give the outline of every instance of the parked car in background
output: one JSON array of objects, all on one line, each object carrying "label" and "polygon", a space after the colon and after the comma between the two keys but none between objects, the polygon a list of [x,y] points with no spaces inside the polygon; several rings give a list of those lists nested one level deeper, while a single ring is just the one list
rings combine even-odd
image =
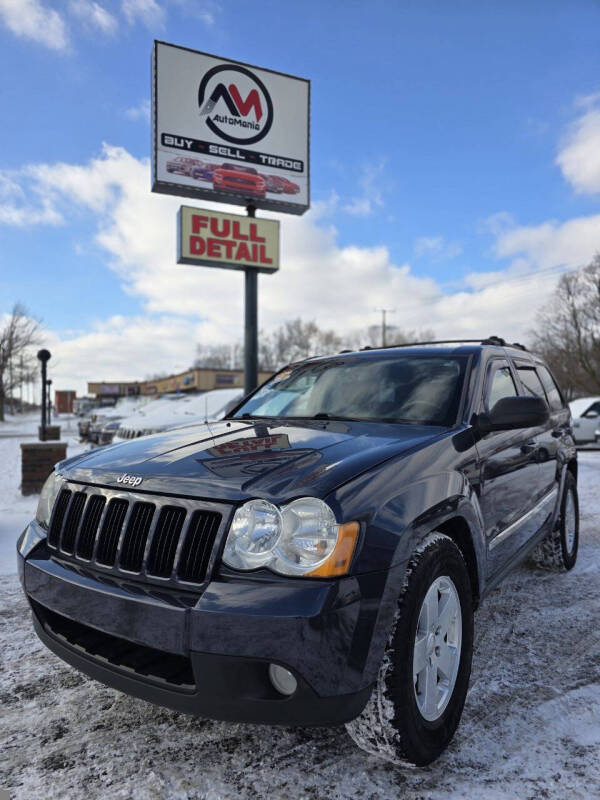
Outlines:
[{"label": "parked car in background", "polygon": [[112,443],[115,436],[121,423],[122,418],[119,417],[105,422],[98,436],[98,440],[97,442],[99,446],[106,446]]},{"label": "parked car in background", "polygon": [[78,430],[79,436],[82,441],[87,440],[88,435],[91,424],[95,415],[92,410],[88,411],[88,414],[82,417],[78,422]]},{"label": "parked car in background", "polygon": [[[217,422],[192,426],[82,454],[59,463],[43,488],[36,516],[18,540],[18,569],[38,637],[60,658],[108,686],[176,710],[229,721],[297,726],[347,724],[348,733],[364,750],[396,762],[427,765],[446,749],[460,721],[470,680],[475,610],[512,569],[530,555],[546,570],[568,571],[576,564],[579,534],[577,453],[571,433],[569,410],[545,362],[517,346],[491,336],[476,344],[436,343],[365,350],[306,360],[284,368]],[[546,635],[558,638],[569,617],[554,605],[548,578],[538,571],[531,579],[543,581],[552,620]],[[486,681],[485,658],[503,658],[502,649],[481,656],[477,681]],[[529,658],[527,677],[535,683],[535,659]],[[525,650],[529,633],[525,624],[519,632]]]},{"label": "parked car in background", "polygon": [[259,174],[255,168],[226,163],[214,170],[213,175],[213,188],[220,191],[233,192],[251,197],[264,198],[266,194],[266,183],[264,178]]},{"label": "parked car in background", "polygon": [[199,394],[183,394],[173,395],[154,402],[145,407],[138,413],[121,421],[117,434],[114,439],[114,443],[179,427],[222,419],[226,412],[241,400],[243,393],[241,389],[218,389]]},{"label": "parked car in background", "polygon": [[200,159],[180,156],[168,161],[166,165],[167,172],[195,177],[193,173],[204,165]]},{"label": "parked car in background", "polygon": [[600,397],[586,397],[570,401],[569,406],[571,411],[573,432],[575,440],[578,445],[597,441],[598,430],[600,426]]},{"label": "parked car in background", "polygon": [[133,396],[118,399],[114,406],[102,406],[93,408],[88,416],[79,421],[78,426],[79,434],[81,440],[87,440],[95,444],[99,444],[103,428],[112,420],[119,420],[134,413],[147,403],[153,398],[141,396]]}]

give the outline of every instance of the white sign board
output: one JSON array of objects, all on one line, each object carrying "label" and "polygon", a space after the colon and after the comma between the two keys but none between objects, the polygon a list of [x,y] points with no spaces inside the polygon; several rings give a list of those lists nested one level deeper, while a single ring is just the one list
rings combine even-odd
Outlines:
[{"label": "white sign board", "polygon": [[309,125],[310,81],[247,65],[155,40],[152,62],[153,191],[175,195],[257,207],[295,214],[303,214],[310,205],[309,172]]}]

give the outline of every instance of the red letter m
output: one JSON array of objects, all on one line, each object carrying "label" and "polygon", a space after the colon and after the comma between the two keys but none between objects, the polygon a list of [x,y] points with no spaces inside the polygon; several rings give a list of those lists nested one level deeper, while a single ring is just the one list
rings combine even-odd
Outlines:
[{"label": "red letter m", "polygon": [[250,91],[245,101],[243,101],[239,92],[235,84],[230,84],[229,90],[234,102],[243,117],[247,116],[253,106],[254,108],[257,123],[259,122],[262,116],[262,110],[258,91],[254,89]]}]

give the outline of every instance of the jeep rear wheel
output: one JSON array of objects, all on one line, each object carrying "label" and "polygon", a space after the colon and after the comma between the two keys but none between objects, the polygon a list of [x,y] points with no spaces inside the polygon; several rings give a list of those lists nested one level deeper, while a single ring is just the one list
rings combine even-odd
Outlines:
[{"label": "jeep rear wheel", "polygon": [[430,534],[413,555],[407,568],[406,581],[373,694],[361,715],[346,726],[350,735],[362,749],[397,763],[407,762],[420,766],[428,764],[439,756],[451,740],[459,723],[467,692],[471,666],[473,638],[472,590],[467,568],[460,550],[448,536],[440,533]]},{"label": "jeep rear wheel", "polygon": [[577,486],[575,478],[571,472],[566,472],[563,493],[561,500],[559,519],[554,529],[541,541],[532,554],[532,559],[535,564],[543,568],[559,571],[567,571],[573,568],[577,559],[579,539],[579,512]]}]

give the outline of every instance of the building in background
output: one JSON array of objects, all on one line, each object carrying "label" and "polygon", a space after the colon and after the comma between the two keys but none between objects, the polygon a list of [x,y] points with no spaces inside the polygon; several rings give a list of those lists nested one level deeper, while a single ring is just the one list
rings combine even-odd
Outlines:
[{"label": "building in background", "polygon": [[119,398],[123,397],[136,396],[140,394],[140,382],[88,382],[88,395],[94,396],[98,405],[114,405]]},{"label": "building in background", "polygon": [[[148,396],[159,395],[176,392],[202,392],[224,388],[244,388],[244,377],[243,370],[220,369],[204,367],[198,367],[173,375],[140,382],[88,382],[88,394],[94,396],[99,404],[106,405],[114,404],[118,398],[141,394]],[[259,377],[259,385],[271,376],[272,372],[260,372]]]},{"label": "building in background", "polygon": [[54,395],[54,406],[57,413],[61,414],[74,413],[74,402],[76,398],[76,392],[73,390],[55,390]]}]

